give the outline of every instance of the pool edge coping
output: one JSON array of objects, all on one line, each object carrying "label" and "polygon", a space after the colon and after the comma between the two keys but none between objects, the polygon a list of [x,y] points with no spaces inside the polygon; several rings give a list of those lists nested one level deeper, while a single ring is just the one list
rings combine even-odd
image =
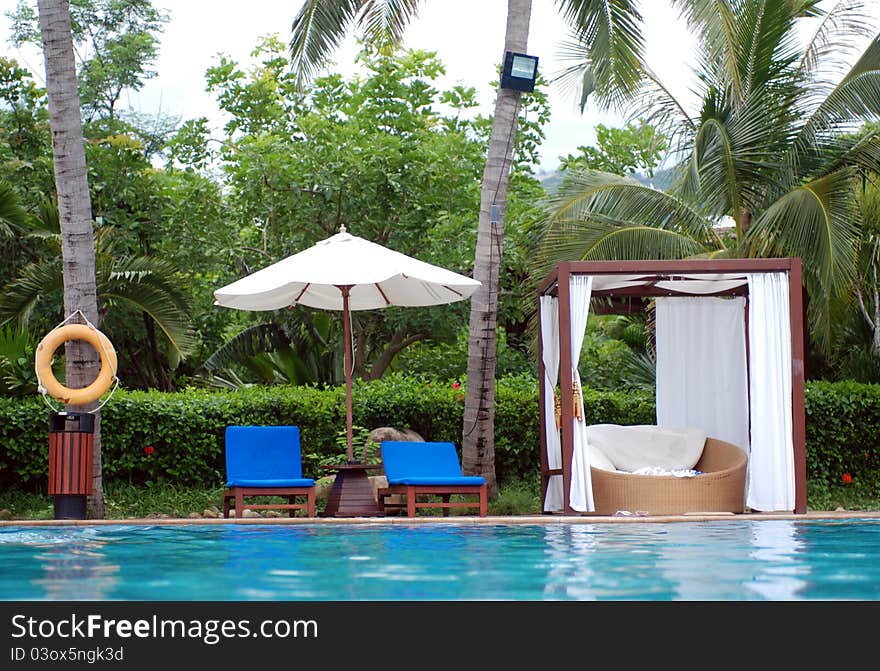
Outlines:
[{"label": "pool edge coping", "polygon": [[840,520],[873,518],[880,519],[880,511],[809,511],[805,513],[774,512],[770,513],[690,513],[682,515],[620,515],[610,516],[588,515],[562,515],[558,514],[509,516],[418,516],[413,518],[402,516],[362,517],[228,518],[126,518],[77,520],[63,519],[37,520],[0,520],[0,527],[90,526],[131,525],[143,526],[220,525],[303,525],[400,525],[423,524],[490,525],[506,524],[521,525],[637,523],[701,522],[710,521],[715,522],[753,520],[785,520],[802,521],[826,519]]}]

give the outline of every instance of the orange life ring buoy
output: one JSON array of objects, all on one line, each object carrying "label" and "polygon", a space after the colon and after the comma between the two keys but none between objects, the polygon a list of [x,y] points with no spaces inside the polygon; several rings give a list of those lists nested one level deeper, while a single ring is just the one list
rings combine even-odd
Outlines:
[{"label": "orange life ring buoy", "polygon": [[[114,349],[108,338],[93,326],[82,324],[68,324],[52,330],[39,344],[36,351],[36,372],[40,383],[47,393],[54,398],[71,405],[85,405],[98,399],[109,389],[116,377],[117,357]],[[90,343],[98,352],[101,359],[101,368],[97,377],[91,384],[83,388],[73,389],[59,383],[52,370],[52,361],[57,347],[70,340],[80,340]]]}]

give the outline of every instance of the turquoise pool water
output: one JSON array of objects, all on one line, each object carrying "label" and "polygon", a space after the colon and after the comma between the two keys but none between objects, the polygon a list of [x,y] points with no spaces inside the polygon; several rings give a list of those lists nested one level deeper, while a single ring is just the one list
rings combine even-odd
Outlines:
[{"label": "turquoise pool water", "polygon": [[804,521],[748,521],[600,524],[492,525],[419,524],[313,525],[116,525],[85,527],[0,527],[0,599],[4,600],[333,601],[371,600],[394,601],[431,600],[641,600],[645,601],[708,600],[880,600],[880,519]]}]

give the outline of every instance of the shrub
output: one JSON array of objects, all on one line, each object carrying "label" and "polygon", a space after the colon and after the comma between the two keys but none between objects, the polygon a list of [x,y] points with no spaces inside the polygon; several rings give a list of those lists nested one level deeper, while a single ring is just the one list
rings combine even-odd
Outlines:
[{"label": "shrub", "polygon": [[864,482],[880,480],[880,385],[851,382],[833,382],[816,381],[807,384],[805,391],[807,477],[835,486],[843,484],[843,475],[847,474]]},{"label": "shrub", "polygon": [[[233,424],[297,424],[301,430],[304,473],[317,477],[323,475],[319,465],[338,458],[345,425],[344,389],[309,386],[271,386],[222,391],[198,390],[170,393],[117,390],[101,412],[103,473],[106,481],[133,484],[170,483],[181,486],[220,486],[224,478],[223,437],[226,426]],[[809,382],[806,388],[807,479],[833,489],[847,486],[844,473],[866,491],[876,489],[880,476],[880,384]],[[353,410],[358,437],[357,450],[361,449],[366,429],[387,426],[413,429],[427,440],[450,441],[461,447],[464,409],[464,387],[451,382],[391,373],[379,381],[354,383]],[[496,382],[495,463],[498,482],[533,479],[540,470],[540,423],[538,383],[530,374],[503,377]],[[0,398],[0,487],[14,482],[18,487],[36,491],[44,488],[47,478],[49,408],[38,398]],[[587,423],[650,424],[655,422],[654,397],[650,390],[607,391],[584,389]]]}]

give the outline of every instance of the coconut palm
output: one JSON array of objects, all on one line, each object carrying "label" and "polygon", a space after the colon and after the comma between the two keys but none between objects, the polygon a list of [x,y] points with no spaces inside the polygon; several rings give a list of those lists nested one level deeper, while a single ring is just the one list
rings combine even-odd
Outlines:
[{"label": "coconut palm", "polygon": [[[91,203],[88,184],[76,68],[71,31],[69,0],[38,0],[38,11],[46,73],[46,83],[53,151],[54,170],[61,225],[64,295],[64,312],[69,315],[80,311],[93,324],[99,324],[96,290],[94,241],[93,237]],[[81,387],[92,382],[97,376],[100,366],[99,354],[85,343],[73,341],[67,344],[66,377],[68,386]],[[103,518],[104,511],[99,409],[95,406],[70,409],[93,411],[95,415],[93,482],[90,500],[92,516]]]},{"label": "coconut palm", "polygon": [[[464,472],[486,476],[491,497],[497,494],[494,466],[494,389],[500,257],[503,242],[508,183],[520,92],[498,87],[486,164],[482,179],[482,191],[473,276],[483,284],[471,298],[469,349],[462,447]],[[415,17],[422,3],[418,0],[305,0],[293,22],[290,46],[292,61],[300,84],[305,85],[326,62],[354,25],[366,43],[379,46],[400,43],[410,20]],[[638,79],[642,42],[637,26],[639,19],[633,0],[557,0],[558,7],[583,43],[589,45],[586,62],[581,64],[582,82],[589,82],[585,90],[618,101],[634,90]],[[505,42],[498,55],[500,64],[506,51],[526,53],[531,13],[531,0],[508,0]]]},{"label": "coconut palm", "polygon": [[[855,191],[859,171],[880,168],[880,138],[875,128],[859,131],[864,122],[880,115],[880,36],[873,37],[863,52],[853,59],[853,46],[874,34],[859,1],[842,0],[825,13],[814,0],[675,0],[700,44],[696,69],[701,106],[692,114],[647,67],[644,71],[644,92],[631,114],[652,123],[672,139],[679,180],[666,194],[628,178],[590,170],[571,174],[550,205],[533,274],[541,278],[558,260],[676,258],[699,256],[767,257],[794,256],[803,258],[814,342],[826,351],[830,344],[829,304],[836,297],[848,295],[855,276],[860,220]],[[811,38],[803,46],[798,33],[806,19],[818,24]]]}]

